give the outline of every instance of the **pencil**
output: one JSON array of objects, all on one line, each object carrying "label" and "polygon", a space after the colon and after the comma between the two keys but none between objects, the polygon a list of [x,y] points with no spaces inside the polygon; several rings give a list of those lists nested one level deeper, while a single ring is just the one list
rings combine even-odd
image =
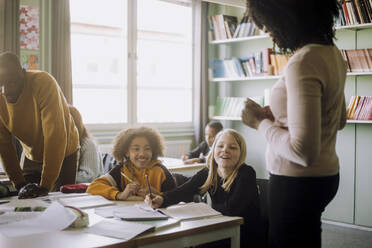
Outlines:
[{"label": "pencil", "polygon": [[122,172],[121,171],[121,175],[125,177],[130,183],[134,183],[134,181],[125,174]]},{"label": "pencil", "polygon": [[154,198],[153,197],[151,190],[150,184],[149,183],[148,176],[146,173],[145,177],[149,192],[150,196],[150,199]]},{"label": "pencil", "polygon": [[185,156],[185,153],[182,145],[180,145],[180,151],[182,156]]}]

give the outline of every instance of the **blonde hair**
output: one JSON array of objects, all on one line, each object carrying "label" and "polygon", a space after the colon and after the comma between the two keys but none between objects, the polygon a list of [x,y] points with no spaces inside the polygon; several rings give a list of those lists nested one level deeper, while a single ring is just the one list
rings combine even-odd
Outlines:
[{"label": "blonde hair", "polygon": [[152,161],[155,161],[160,156],[164,156],[164,152],[165,148],[163,137],[161,135],[157,130],[150,127],[143,126],[141,127],[124,129],[116,136],[113,142],[113,147],[112,154],[117,161],[123,163],[127,162],[130,158],[125,157],[129,150],[130,145],[133,139],[137,137],[143,137],[147,139],[150,145],[152,152]]},{"label": "blonde hair", "polygon": [[78,109],[71,105],[68,105],[70,113],[74,121],[76,127],[78,131],[79,137],[79,142],[81,145],[83,141],[88,138],[91,137],[83,122],[82,117]]},{"label": "blonde hair", "polygon": [[240,154],[239,159],[232,173],[226,178],[224,180],[222,187],[225,191],[229,192],[232,185],[237,175],[239,168],[245,163],[246,155],[246,144],[244,138],[236,131],[232,129],[224,129],[218,133],[206,160],[206,163],[209,169],[208,177],[204,184],[200,187],[201,193],[204,194],[208,189],[212,188],[212,194],[216,193],[218,176],[217,172],[218,166],[214,158],[216,145],[218,141],[223,135],[227,134],[233,136],[238,144],[240,148]]}]

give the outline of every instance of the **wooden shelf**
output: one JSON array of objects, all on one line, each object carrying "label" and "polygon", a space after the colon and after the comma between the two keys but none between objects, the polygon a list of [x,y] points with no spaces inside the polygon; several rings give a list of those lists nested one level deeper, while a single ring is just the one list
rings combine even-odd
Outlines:
[{"label": "wooden shelf", "polygon": [[372,124],[372,120],[347,120],[347,123],[352,124]]},{"label": "wooden shelf", "polygon": [[245,81],[262,80],[273,80],[278,79],[282,76],[256,76],[254,77],[249,77],[231,78],[214,78],[209,81],[214,82],[218,82],[235,81]]},{"label": "wooden shelf", "polygon": [[270,38],[270,36],[268,35],[258,35],[256,36],[252,36],[237,38],[227,39],[221,40],[217,40],[211,41],[208,43],[213,45],[216,44],[224,44],[233,43],[249,41],[251,40],[264,39]]},{"label": "wooden shelf", "polygon": [[215,120],[227,120],[236,121],[240,121],[242,120],[241,117],[237,117],[225,116],[213,116],[212,119]]},{"label": "wooden shelf", "polygon": [[336,26],[335,29],[338,30],[355,30],[355,31],[357,30],[368,29],[372,28],[372,23],[367,23],[363,24],[349,25],[340,26]]},{"label": "wooden shelf", "polygon": [[372,77],[372,71],[368,71],[370,72],[349,72],[348,71],[347,76],[367,76],[371,75]]},{"label": "wooden shelf", "polygon": [[[215,120],[225,120],[236,121],[240,121],[242,120],[241,117],[222,116],[213,116],[212,119]],[[347,123],[350,124],[372,124],[372,120],[347,120]]]},{"label": "wooden shelf", "polygon": [[[214,82],[227,82],[240,81],[244,81],[263,80],[275,80],[280,78],[281,76],[279,75],[277,76],[261,76],[249,77],[231,78],[214,78],[209,81]],[[348,71],[347,76],[372,76],[372,71],[368,72],[349,72]]]}]

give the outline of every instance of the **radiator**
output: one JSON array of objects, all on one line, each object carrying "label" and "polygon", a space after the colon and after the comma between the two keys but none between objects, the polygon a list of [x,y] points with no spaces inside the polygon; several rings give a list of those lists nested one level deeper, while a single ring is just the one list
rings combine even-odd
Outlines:
[{"label": "radiator", "polygon": [[[185,153],[186,153],[190,151],[192,140],[188,140],[184,139],[186,140],[179,140],[167,141],[165,142],[166,148],[165,153],[165,157],[180,158],[182,154],[181,153],[181,146]],[[100,143],[99,148],[102,153],[111,153],[112,148],[112,144],[101,144]]]}]

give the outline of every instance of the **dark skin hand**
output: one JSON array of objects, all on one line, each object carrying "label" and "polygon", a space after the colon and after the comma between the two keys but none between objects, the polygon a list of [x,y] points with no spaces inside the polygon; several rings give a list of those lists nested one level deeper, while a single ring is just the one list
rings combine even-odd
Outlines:
[{"label": "dark skin hand", "polygon": [[248,126],[252,128],[257,129],[262,120],[267,119],[274,121],[274,117],[269,106],[262,107],[255,102],[248,98],[245,103],[245,107],[242,112],[242,121]]},{"label": "dark skin hand", "polygon": [[35,183],[28,183],[19,190],[18,198],[21,199],[35,198],[37,197],[44,196],[48,195],[49,190]]}]

